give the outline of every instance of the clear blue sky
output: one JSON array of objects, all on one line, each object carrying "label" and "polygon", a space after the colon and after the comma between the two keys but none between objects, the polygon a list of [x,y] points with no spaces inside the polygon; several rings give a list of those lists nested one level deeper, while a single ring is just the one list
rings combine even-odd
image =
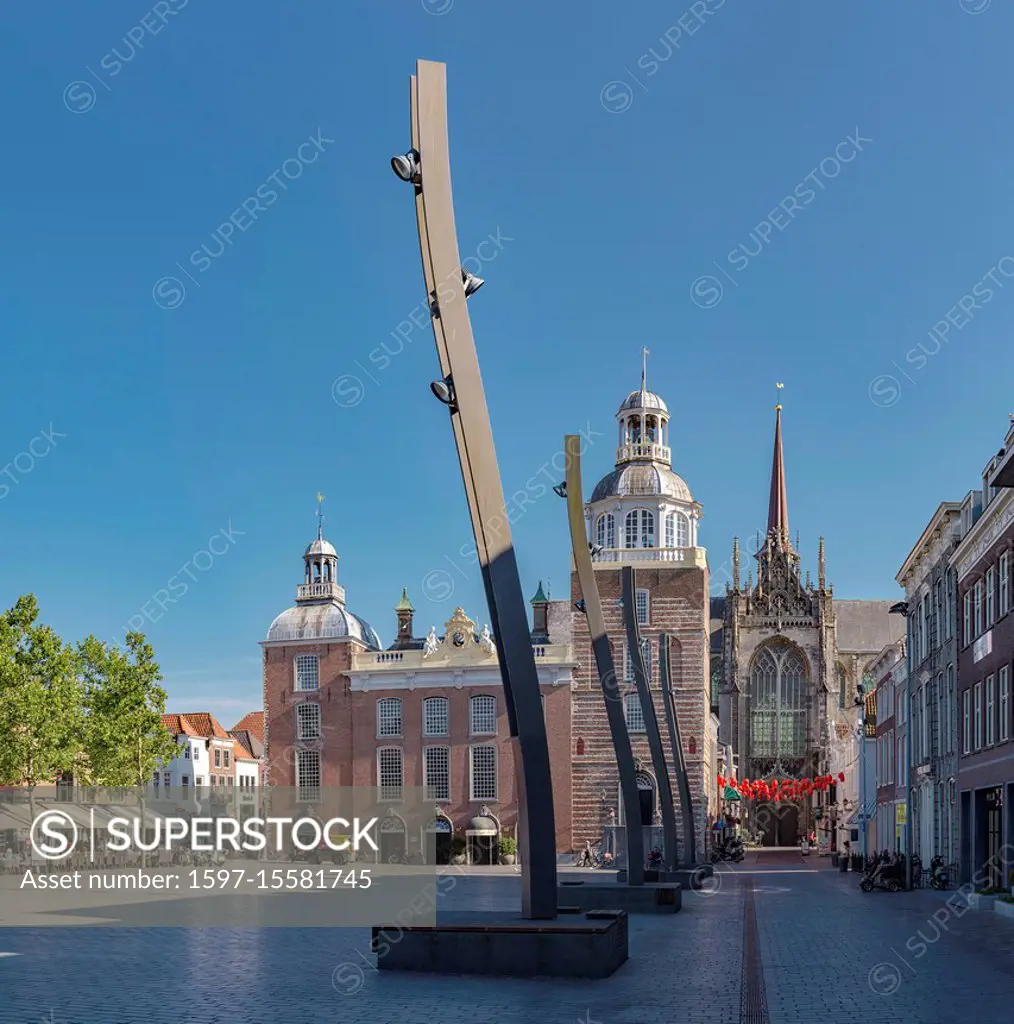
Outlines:
[{"label": "clear blue sky", "polygon": [[[260,702],[259,639],[294,596],[319,490],[326,494],[326,532],[338,548],[350,605],[391,641],[394,605],[405,585],[417,606],[417,632],[444,621],[458,602],[481,621],[487,618],[476,566],[458,552],[472,540],[447,417],[426,386],[438,373],[431,332],[420,328],[382,370],[380,348],[423,299],[411,193],[389,173],[389,155],[408,146],[407,81],[418,56],[448,62],[454,187],[462,255],[493,234],[502,243],[480,271],[489,283],[470,303],[506,491],[518,491],[560,450],[563,434],[588,426],[604,435],[585,458],[588,477],[611,468],[615,407],[638,380],[641,346],[650,348],[649,383],[670,403],[674,465],[706,508],[701,537],[714,566],[765,520],[775,381],[782,381],[791,524],[813,569],[818,535],[827,536],[829,574],[840,597],[898,597],[894,575],[939,500],[961,500],[1005,433],[1011,396],[1014,279],[992,269],[1014,253],[1014,154],[1009,82],[1014,9],[954,0],[853,0],[849,3],[559,4],[458,0],[442,15],[416,0],[105,2],[8,6],[2,51],[6,116],[0,292],[4,387],[0,418],[0,485],[0,604],[34,590],[47,619],[66,637],[122,638],[123,625],[218,533],[212,565],[180,576],[164,616],[145,627],[164,666],[173,709],[211,709],[229,725]],[[569,569],[564,507],[551,493],[532,502],[513,527],[526,593],[543,578],[562,596]],[[998,285],[921,365],[908,355],[966,294],[984,296],[990,271]],[[346,373],[363,381],[362,401],[348,409],[332,400],[333,382]],[[455,587],[443,602],[428,599],[422,581],[440,568]],[[241,205],[260,190],[265,204],[249,221]],[[236,212],[239,225],[225,245],[216,230]]]}]

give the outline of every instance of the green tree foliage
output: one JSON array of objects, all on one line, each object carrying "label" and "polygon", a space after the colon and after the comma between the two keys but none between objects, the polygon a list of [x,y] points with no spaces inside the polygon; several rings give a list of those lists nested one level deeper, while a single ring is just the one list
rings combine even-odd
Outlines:
[{"label": "green tree foliage", "polygon": [[105,786],[146,787],[156,769],[172,760],[178,754],[175,739],[162,724],[167,696],[160,684],[162,677],[151,646],[139,632],[127,634],[124,649],[103,643],[91,636],[78,646],[77,655],[87,725],[85,730],[87,759],[96,782]]},{"label": "green tree foliage", "polygon": [[0,615],[0,784],[27,786],[31,798],[36,786],[54,784],[63,773],[72,771],[84,748],[83,691],[77,675],[75,654],[51,628],[38,622],[38,604],[33,595],[20,598],[14,607]]},{"label": "green tree foliage", "polygon": [[145,787],[155,770],[176,756],[176,742],[162,724],[167,696],[160,683],[162,677],[151,645],[137,631],[127,635],[124,649],[89,637],[74,648],[64,643],[51,628],[38,622],[38,602],[29,594],[0,616],[0,784],[25,786],[32,795],[36,786],[52,786],[65,773],[71,773],[77,785]]}]

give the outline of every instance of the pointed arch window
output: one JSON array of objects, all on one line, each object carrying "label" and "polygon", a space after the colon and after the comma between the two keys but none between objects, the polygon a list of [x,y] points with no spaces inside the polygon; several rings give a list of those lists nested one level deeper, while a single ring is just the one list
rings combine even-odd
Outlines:
[{"label": "pointed arch window", "polygon": [[597,545],[606,549],[610,549],[615,548],[615,518],[612,513],[604,513],[598,517],[596,524],[596,541]]},{"label": "pointed arch window", "polygon": [[800,757],[806,753],[806,685],[808,676],[806,663],[802,655],[796,648],[784,643],[775,643],[761,648],[756,655],[751,672],[750,696],[751,700],[751,752],[753,757]]},{"label": "pointed arch window", "polygon": [[845,669],[840,664],[837,668],[837,677],[839,693],[838,697],[840,709],[845,709],[847,696],[847,678]]},{"label": "pointed arch window", "polygon": [[655,548],[655,517],[653,512],[647,509],[634,509],[627,513],[625,520],[625,548]]}]

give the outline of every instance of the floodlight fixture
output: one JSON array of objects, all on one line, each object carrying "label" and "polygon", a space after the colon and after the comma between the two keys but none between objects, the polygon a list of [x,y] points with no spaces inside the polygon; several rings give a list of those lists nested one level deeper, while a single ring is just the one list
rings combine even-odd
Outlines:
[{"label": "floodlight fixture", "polygon": [[391,158],[391,166],[397,176],[403,181],[417,185],[421,184],[421,166],[420,155],[416,149],[410,149],[403,155],[396,155]]}]

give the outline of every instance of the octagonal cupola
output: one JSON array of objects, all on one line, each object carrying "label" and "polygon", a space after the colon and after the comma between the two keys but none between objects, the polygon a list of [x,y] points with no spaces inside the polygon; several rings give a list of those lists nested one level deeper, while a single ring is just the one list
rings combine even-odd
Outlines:
[{"label": "octagonal cupola", "polygon": [[704,552],[698,546],[697,531],[703,508],[695,501],[687,483],[672,469],[669,436],[670,414],[665,401],[646,387],[646,350],[642,350],[641,387],[629,393],[617,410],[618,436],[615,469],[597,482],[586,508],[594,561],[598,563],[640,561],[703,562]]},{"label": "octagonal cupola", "polygon": [[642,352],[642,376],[640,389],[630,392],[621,405],[616,415],[619,427],[616,465],[640,461],[658,462],[671,467],[671,452],[669,446],[669,412],[666,404],[661,397],[646,389],[646,363],[647,349]]}]

